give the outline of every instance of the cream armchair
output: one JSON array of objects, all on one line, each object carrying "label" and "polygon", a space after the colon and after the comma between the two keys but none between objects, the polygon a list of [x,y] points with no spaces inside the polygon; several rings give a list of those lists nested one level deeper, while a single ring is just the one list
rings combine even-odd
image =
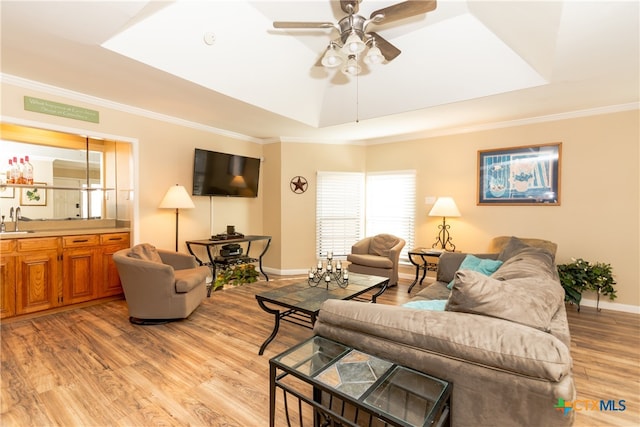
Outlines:
[{"label": "cream armchair", "polygon": [[206,296],[207,290],[207,282],[212,280],[209,267],[203,266],[198,266],[193,256],[164,250],[159,250],[148,244],[141,244],[136,246],[116,252],[113,256],[121,281],[128,307],[131,323],[138,324],[156,324],[188,317],[200,304]]},{"label": "cream armchair", "polygon": [[389,234],[381,234],[374,236],[365,238],[352,246],[352,253],[347,256],[347,261],[351,262],[348,268],[352,272],[387,277],[390,279],[389,286],[393,286],[397,285],[398,279],[398,268],[400,252],[405,245],[405,240]]}]

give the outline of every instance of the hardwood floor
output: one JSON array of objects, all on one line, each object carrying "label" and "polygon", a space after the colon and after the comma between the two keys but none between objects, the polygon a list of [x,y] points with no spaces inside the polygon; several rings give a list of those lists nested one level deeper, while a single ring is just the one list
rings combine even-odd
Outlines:
[{"label": "hardwood floor", "polygon": [[[0,425],[5,426],[175,426],[268,426],[268,359],[313,334],[311,330],[284,322],[277,337],[267,348],[263,356],[257,356],[259,346],[272,330],[273,318],[258,307],[254,297],[256,292],[274,285],[273,281],[216,292],[197,309],[188,320],[156,326],[135,326],[128,322],[126,303],[122,300],[5,324],[1,328],[1,363]],[[626,411],[577,411],[576,426],[639,426],[640,362],[638,354],[640,316],[610,311],[597,312],[586,306],[578,314],[573,307],[568,307],[578,400],[626,400]],[[408,300],[408,283],[402,280],[400,285],[387,291],[378,301],[385,304],[400,304]],[[279,400],[277,426],[287,425]]]}]

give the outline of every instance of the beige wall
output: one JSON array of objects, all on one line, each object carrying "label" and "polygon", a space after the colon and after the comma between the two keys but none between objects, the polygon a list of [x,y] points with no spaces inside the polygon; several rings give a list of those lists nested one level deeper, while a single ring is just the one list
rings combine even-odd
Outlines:
[{"label": "beige wall", "polygon": [[[194,147],[256,157],[262,157],[262,145],[252,142],[214,134],[204,129],[182,126],[80,101],[7,84],[2,84],[2,109],[3,121],[18,122],[35,126],[87,134],[98,137],[108,135],[115,139],[133,143],[134,156],[138,159],[133,175],[137,210],[134,225],[134,242],[151,242],[159,248],[173,249],[175,244],[175,210],[157,209],[160,202],[169,187],[176,184],[182,185],[191,193]],[[260,234],[263,230],[262,201],[264,197],[264,187],[258,197],[253,199],[193,197],[196,209],[180,210],[179,233],[179,251],[186,251],[184,240],[207,238],[212,234],[224,232],[227,224],[234,224],[237,230],[247,234]],[[32,96],[49,100],[99,110],[101,123],[97,124],[26,111],[23,109],[23,96]]]},{"label": "beige wall", "polygon": [[[418,177],[416,245],[431,245],[436,237],[439,218],[426,217],[431,206],[424,203],[426,196],[453,196],[463,216],[448,220],[458,251],[486,251],[488,241],[492,236],[509,235],[544,238],[559,243],[557,259],[560,264],[575,258],[611,263],[618,285],[618,303],[640,306],[639,275],[640,245],[639,174],[640,144],[638,111],[619,113],[573,119],[398,143],[372,146],[367,149],[367,170],[399,169],[416,168]],[[477,206],[477,150],[484,149],[547,143],[562,142],[561,206]]]},{"label": "beige wall", "polygon": [[[229,223],[245,234],[270,234],[275,237],[264,265],[282,273],[304,270],[313,263],[315,250],[315,175],[318,170],[349,171],[371,171],[415,169],[418,175],[416,245],[430,245],[436,236],[438,219],[426,217],[429,207],[424,202],[426,196],[452,195],[462,212],[462,217],[449,220],[457,248],[464,251],[483,251],[492,236],[507,235],[547,238],[559,243],[558,262],[564,262],[573,257],[612,263],[618,284],[618,303],[639,307],[640,177],[637,169],[640,163],[638,111],[616,113],[389,144],[367,146],[281,143],[264,145],[212,133],[203,128],[181,126],[26,88],[2,84],[2,120],[24,122],[60,130],[74,130],[94,136],[108,135],[133,142],[134,153],[140,162],[134,174],[136,183],[135,242],[150,241],[159,247],[171,249],[174,244],[174,212],[156,208],[168,187],[178,183],[190,190],[194,147],[264,158],[259,198],[251,199],[194,197],[196,209],[180,211],[180,241],[205,238],[213,233],[223,232]],[[477,149],[563,142],[561,206],[476,206]],[[23,111],[24,95],[100,110],[100,125]],[[289,191],[289,180],[298,174],[309,180],[309,191],[300,195]],[[186,251],[182,242],[179,250]]]},{"label": "beige wall", "polygon": [[[281,221],[281,227],[282,263],[280,267],[284,272],[306,270],[316,263],[315,238],[316,176],[318,171],[365,172],[366,150],[364,146],[352,145],[338,145],[295,143],[282,143],[281,181],[278,190],[282,192]],[[306,192],[302,194],[293,193],[289,187],[290,180],[296,176],[302,176],[306,178],[309,184]]]}]

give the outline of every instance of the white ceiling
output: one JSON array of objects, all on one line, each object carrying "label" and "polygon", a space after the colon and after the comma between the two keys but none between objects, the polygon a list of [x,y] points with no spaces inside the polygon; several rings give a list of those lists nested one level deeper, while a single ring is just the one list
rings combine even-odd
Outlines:
[{"label": "white ceiling", "polygon": [[[635,1],[474,1],[440,0],[434,12],[372,28],[403,52],[394,61],[367,69],[357,79],[314,65],[337,32],[323,29],[275,30],[272,21],[336,21],[344,16],[337,1],[178,1],[174,2],[82,1],[1,1],[2,70],[3,78],[18,77],[263,140],[338,141],[384,141],[585,110],[636,108],[639,100],[639,3]],[[362,0],[359,13],[365,16],[396,1]],[[204,33],[212,33],[216,40],[210,45],[204,42]]]}]

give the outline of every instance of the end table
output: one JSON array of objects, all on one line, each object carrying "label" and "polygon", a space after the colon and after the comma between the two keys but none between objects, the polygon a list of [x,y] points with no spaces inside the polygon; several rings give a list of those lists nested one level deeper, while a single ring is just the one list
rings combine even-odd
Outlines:
[{"label": "end table", "polygon": [[[420,284],[421,286],[426,275],[427,271],[437,271],[438,259],[444,251],[430,248],[416,248],[408,252],[410,262],[415,266],[415,279],[409,287],[408,292],[409,294],[418,281],[420,271],[422,271],[422,275],[420,279]],[[427,259],[431,257],[431,260]]]}]

